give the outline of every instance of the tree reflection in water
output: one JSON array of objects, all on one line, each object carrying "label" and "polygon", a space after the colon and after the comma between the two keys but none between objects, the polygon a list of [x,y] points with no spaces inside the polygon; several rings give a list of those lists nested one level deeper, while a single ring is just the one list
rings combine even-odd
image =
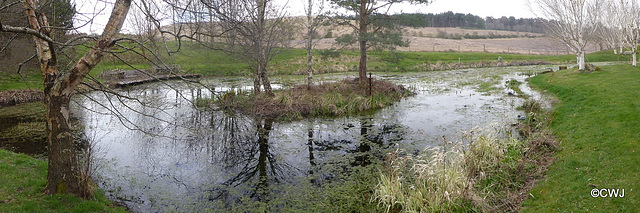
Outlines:
[{"label": "tree reflection in water", "polygon": [[[111,197],[124,203],[136,212],[199,211],[206,209],[227,209],[236,207],[246,202],[271,203],[283,193],[283,187],[295,186],[302,181],[316,187],[348,171],[351,167],[368,165],[381,156],[384,148],[393,147],[396,142],[402,140],[404,128],[396,119],[401,112],[393,111],[384,115],[310,119],[303,121],[279,123],[269,119],[257,119],[237,113],[196,109],[191,105],[195,98],[210,95],[195,89],[180,91],[191,101],[186,101],[174,90],[152,89],[132,90],[128,94],[157,104],[153,107],[139,106],[133,103],[126,107],[114,102],[112,108],[119,108],[122,117],[128,118],[132,127],[140,127],[143,132],[130,130],[122,126],[117,118],[107,114],[83,113],[85,125],[100,138],[98,144],[105,152],[97,178]],[[100,108],[93,102],[85,102],[85,107],[96,110]]]},{"label": "tree reflection in water", "polygon": [[248,138],[250,140],[243,140],[239,138],[242,131],[237,131],[238,124],[236,119],[228,119],[232,116],[224,118],[225,122],[226,135],[223,138],[227,141],[223,144],[231,145],[224,149],[227,153],[224,154],[227,167],[240,167],[240,170],[234,175],[216,188],[211,190],[214,194],[208,199],[213,200],[218,200],[222,199],[228,201],[234,196],[229,191],[230,187],[237,187],[243,184],[249,184],[243,188],[252,189],[244,196],[258,201],[267,202],[269,195],[269,184],[278,182],[283,179],[289,178],[290,172],[293,168],[285,162],[278,161],[276,156],[270,148],[269,137],[274,121],[273,119],[266,119],[254,120],[255,131],[251,131],[254,137]]}]

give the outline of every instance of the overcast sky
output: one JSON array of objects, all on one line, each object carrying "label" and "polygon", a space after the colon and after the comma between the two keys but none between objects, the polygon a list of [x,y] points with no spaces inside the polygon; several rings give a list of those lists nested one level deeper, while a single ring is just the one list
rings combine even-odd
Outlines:
[{"label": "overcast sky", "polygon": [[[440,13],[450,11],[457,13],[470,13],[484,18],[488,16],[492,16],[496,18],[503,16],[513,16],[517,18],[530,18],[535,16],[527,7],[527,0],[434,0],[433,4],[425,5],[418,5],[402,4],[394,5],[390,13]],[[81,13],[85,13],[85,18],[80,17],[82,21],[77,21],[85,24],[87,19],[92,16],[93,11],[100,11],[101,16],[97,17],[91,24],[87,24],[79,30],[86,33],[95,32],[100,32],[106,23],[112,4],[108,3],[104,3],[104,0],[94,0],[88,1],[76,0],[77,8]],[[283,2],[288,1],[289,9],[289,13],[294,16],[300,16],[304,15],[304,5],[307,0],[277,0]],[[114,0],[107,0],[107,2],[114,2]]]}]

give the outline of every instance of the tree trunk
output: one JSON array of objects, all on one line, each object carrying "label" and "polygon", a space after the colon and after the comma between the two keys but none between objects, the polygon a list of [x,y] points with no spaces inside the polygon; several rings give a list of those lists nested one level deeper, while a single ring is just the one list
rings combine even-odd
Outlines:
[{"label": "tree trunk", "polygon": [[29,33],[33,36],[44,80],[44,89],[47,122],[48,164],[47,184],[45,188],[45,193],[50,194],[64,193],[71,194],[85,198],[91,196],[89,181],[81,181],[85,178],[80,172],[77,155],[77,150],[74,144],[69,121],[70,115],[70,98],[75,89],[94,66],[100,62],[104,54],[113,44],[113,39],[121,29],[131,4],[131,0],[116,0],[112,13],[101,37],[91,49],[81,58],[75,64],[71,70],[59,71],[53,44],[50,38],[50,27],[46,16],[35,11],[36,6],[32,0],[24,0],[27,5],[26,10],[30,28],[36,31]]},{"label": "tree trunk", "polygon": [[[272,88],[271,87],[270,82],[266,73],[267,57],[265,52],[263,38],[264,40],[266,4],[268,2],[265,0],[258,0],[258,25],[256,42],[256,49],[258,52],[258,67],[256,79],[258,81],[262,80],[262,84],[267,95],[273,96]],[[259,88],[257,88],[257,89],[259,93]]]},{"label": "tree trunk", "polygon": [[632,66],[637,66],[637,54],[636,52],[638,51],[634,51],[632,57]]},{"label": "tree trunk", "polygon": [[[261,65],[259,65],[256,67],[254,81],[254,86],[253,91],[254,89],[254,94],[259,94],[261,90],[260,89],[261,85],[260,81],[261,82],[260,76],[261,70]],[[260,64],[259,62],[258,64]]]},{"label": "tree trunk", "polygon": [[82,181],[81,173],[77,155],[78,149],[74,144],[69,121],[70,111],[69,102],[70,104],[70,94],[54,95],[50,92],[45,91],[45,99],[47,122],[48,161],[48,172],[47,177],[48,183],[45,189],[46,194],[72,194],[86,198],[92,195],[87,182]]},{"label": "tree trunk", "polygon": [[584,51],[579,51],[577,55],[577,60],[579,68],[579,70],[584,70],[585,68],[585,56]]},{"label": "tree trunk", "polygon": [[270,79],[269,81],[266,69],[266,59],[263,63],[262,68],[260,73],[260,77],[261,77],[265,93],[270,96],[274,96],[273,91],[272,93],[272,88],[270,84]]},{"label": "tree trunk", "polygon": [[360,58],[359,67],[359,79],[362,84],[366,83],[367,63],[367,36],[368,28],[367,30],[368,22],[367,24],[368,19],[368,15],[366,7],[368,0],[361,0],[360,10],[359,31]]},{"label": "tree trunk", "polygon": [[308,74],[307,81],[307,89],[310,89],[313,84],[312,57],[312,43],[313,25],[314,25],[312,17],[313,0],[309,0],[308,2],[307,15],[307,39],[306,43],[307,59],[307,70]]}]

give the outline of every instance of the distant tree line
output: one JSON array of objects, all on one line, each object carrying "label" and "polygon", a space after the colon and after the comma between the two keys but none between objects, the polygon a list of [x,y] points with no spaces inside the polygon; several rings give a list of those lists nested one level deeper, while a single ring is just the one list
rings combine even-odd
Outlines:
[{"label": "distant tree line", "polygon": [[516,19],[516,18],[512,16],[508,17],[508,18],[504,16],[500,18],[487,17],[485,20],[485,29],[496,30],[502,30],[513,31],[526,32],[539,33],[543,34],[546,33],[546,27],[545,23],[547,20],[539,18],[520,18]]},{"label": "distant tree line", "polygon": [[451,27],[475,29],[501,30],[538,33],[545,33],[545,25],[544,23],[546,20],[538,18],[525,18],[505,17],[497,18],[489,17],[483,18],[472,14],[454,13],[452,11],[436,14],[431,13],[425,14],[416,13],[410,14],[397,14],[391,16],[398,25],[410,27]]},{"label": "distant tree line", "polygon": [[415,13],[411,14],[397,14],[392,16],[395,20],[397,24],[404,26],[411,27],[458,27],[462,28],[485,29],[485,23],[484,19],[478,16],[470,14],[454,13],[450,11],[445,13],[435,14],[432,13],[424,14]]}]

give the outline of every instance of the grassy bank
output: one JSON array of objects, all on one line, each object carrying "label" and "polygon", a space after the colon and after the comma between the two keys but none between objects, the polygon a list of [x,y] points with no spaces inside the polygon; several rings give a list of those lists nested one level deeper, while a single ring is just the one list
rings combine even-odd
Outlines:
[{"label": "grassy bank", "polygon": [[[531,192],[531,197],[523,203],[523,212],[637,212],[640,207],[640,198],[637,194],[640,188],[640,126],[640,68],[627,65],[601,67],[602,71],[590,73],[582,73],[572,70],[558,72],[552,75],[542,75],[531,79],[531,84],[539,89],[554,95],[560,100],[554,111],[555,116],[551,127],[553,131],[562,142],[560,151],[556,154],[557,162],[551,166],[546,177]],[[625,198],[593,198],[590,193],[592,189],[625,189]]]},{"label": "grassy bank", "polygon": [[311,86],[308,90],[306,86],[294,86],[293,88],[274,91],[274,98],[263,94],[254,94],[246,92],[229,92],[211,99],[206,99],[198,100],[196,104],[200,106],[217,107],[230,111],[237,111],[258,117],[273,118],[277,118],[285,120],[291,120],[300,119],[304,117],[327,116],[339,116],[375,110],[383,108],[392,104],[411,94],[412,93],[403,87],[387,81],[374,79],[371,83],[371,88],[367,85],[361,85],[357,80],[347,79],[342,81]]},{"label": "grassy bank", "polygon": [[47,162],[22,154],[18,154],[0,149],[0,184],[0,212],[126,212],[124,208],[119,207],[115,207],[104,197],[103,193],[96,193],[97,197],[91,200],[83,200],[79,198],[67,195],[61,195],[45,196],[42,192],[46,184],[46,180]]}]

